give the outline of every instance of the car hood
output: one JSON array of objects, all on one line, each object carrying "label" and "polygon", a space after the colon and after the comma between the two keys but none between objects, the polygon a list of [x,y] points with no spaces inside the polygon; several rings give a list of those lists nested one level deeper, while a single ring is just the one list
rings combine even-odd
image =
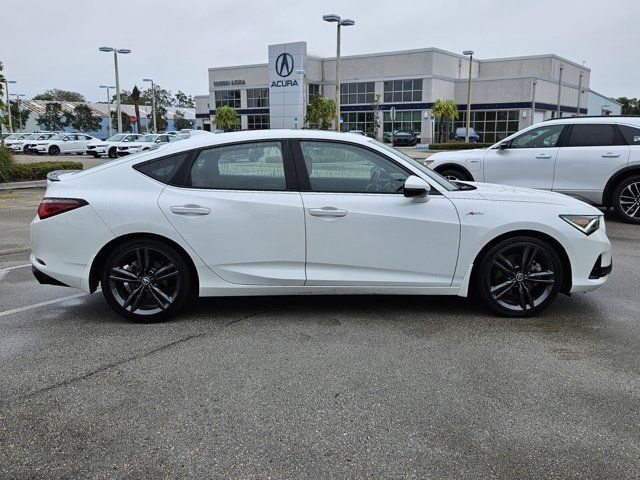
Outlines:
[{"label": "car hood", "polygon": [[488,149],[482,148],[478,148],[474,149],[459,150],[439,152],[429,156],[427,160],[437,161],[451,159],[455,159],[466,158],[471,155],[477,155],[479,154],[484,155]]},{"label": "car hood", "polygon": [[488,201],[517,202],[562,205],[566,207],[571,213],[582,214],[603,214],[600,210],[584,202],[569,196],[555,192],[496,184],[473,182],[459,182],[475,186],[475,190],[468,191]]}]

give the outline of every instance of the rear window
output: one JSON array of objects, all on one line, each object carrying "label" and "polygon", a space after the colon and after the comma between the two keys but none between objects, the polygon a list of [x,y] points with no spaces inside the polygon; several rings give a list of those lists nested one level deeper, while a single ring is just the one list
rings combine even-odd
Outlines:
[{"label": "rear window", "polygon": [[640,129],[625,125],[618,125],[628,145],[640,145]]},{"label": "rear window", "polygon": [[167,184],[171,182],[179,168],[183,163],[189,157],[189,153],[182,153],[139,164],[133,166],[134,169],[160,182]]},{"label": "rear window", "polygon": [[623,144],[622,139],[619,139],[613,125],[607,124],[574,124],[571,133],[567,146],[572,147],[607,146],[618,145]]}]

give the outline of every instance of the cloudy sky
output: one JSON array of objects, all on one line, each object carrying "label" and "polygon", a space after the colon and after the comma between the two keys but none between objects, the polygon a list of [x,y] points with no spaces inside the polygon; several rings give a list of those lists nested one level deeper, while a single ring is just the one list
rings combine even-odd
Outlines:
[{"label": "cloudy sky", "polygon": [[7,77],[20,83],[11,91],[32,96],[51,87],[80,91],[90,100],[102,100],[103,93],[97,85],[114,82],[112,57],[97,50],[102,45],[133,49],[133,54],[120,57],[121,87],[129,89],[147,75],[171,91],[181,90],[193,95],[207,93],[207,67],[266,62],[268,44],[307,40],[309,52],[329,56],[335,53],[335,26],[320,20],[323,13],[336,13],[356,20],[356,25],[345,30],[342,43],[343,55],[432,47],[458,52],[471,47],[479,58],[554,53],[579,63],[583,61],[592,70],[591,88],[609,96],[640,96],[640,65],[637,48],[640,39],[637,24],[640,13],[640,0],[538,0],[534,1],[514,0],[251,0],[111,0],[107,2],[94,0],[1,0],[0,61],[4,62]]}]

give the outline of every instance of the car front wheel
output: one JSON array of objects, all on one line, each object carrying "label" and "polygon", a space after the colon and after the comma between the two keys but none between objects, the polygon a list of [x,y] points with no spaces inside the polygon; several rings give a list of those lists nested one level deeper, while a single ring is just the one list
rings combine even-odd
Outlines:
[{"label": "car front wheel", "polygon": [[618,215],[626,222],[640,224],[640,176],[633,176],[622,181],[615,189],[613,197],[614,201],[614,207]]},{"label": "car front wheel", "polygon": [[160,241],[150,239],[129,241],[115,248],[106,261],[102,278],[102,291],[109,305],[119,314],[135,322],[146,323],[164,321],[177,312],[191,296],[193,281],[189,268],[183,256],[172,247]]},{"label": "car front wheel", "polygon": [[48,153],[51,155],[57,155],[60,153],[60,149],[58,146],[54,145],[53,145],[49,148]]},{"label": "car front wheel", "polygon": [[533,237],[522,236],[504,240],[491,247],[480,261],[478,273],[475,277],[479,297],[485,305],[500,315],[515,317],[524,317],[533,316],[541,312],[554,301],[562,285],[564,274],[561,260],[555,249],[549,243]]},{"label": "car front wheel", "polygon": [[108,150],[108,157],[114,159],[112,158],[117,158],[117,152],[116,148],[113,147]]}]

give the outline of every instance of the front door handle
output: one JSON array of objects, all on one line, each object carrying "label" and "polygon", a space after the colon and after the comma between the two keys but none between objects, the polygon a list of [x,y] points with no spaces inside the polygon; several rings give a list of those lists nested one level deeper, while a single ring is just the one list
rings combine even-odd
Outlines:
[{"label": "front door handle", "polygon": [[550,154],[540,154],[536,155],[536,158],[541,159],[548,159],[552,157],[552,155]]},{"label": "front door handle", "polygon": [[198,205],[188,204],[189,205],[173,206],[170,207],[171,212],[178,215],[207,215],[211,212],[209,208]]},{"label": "front door handle", "polygon": [[615,158],[620,157],[620,154],[618,154],[611,152],[607,152],[607,153],[600,155],[604,158]]},{"label": "front door handle", "polygon": [[345,210],[337,209],[334,207],[324,207],[320,208],[314,208],[307,210],[311,216],[322,217],[345,217],[349,213]]}]

